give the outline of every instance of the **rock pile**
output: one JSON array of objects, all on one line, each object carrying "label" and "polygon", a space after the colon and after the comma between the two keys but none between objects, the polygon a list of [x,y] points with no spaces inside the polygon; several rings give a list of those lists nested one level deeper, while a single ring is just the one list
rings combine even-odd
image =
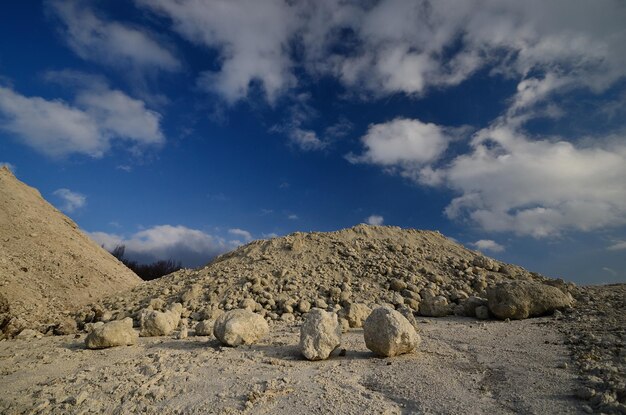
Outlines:
[{"label": "rock pile", "polygon": [[69,334],[75,332],[77,328],[74,319],[69,317],[71,312],[106,295],[126,290],[141,283],[141,279],[83,233],[74,222],[43,199],[38,191],[19,181],[7,168],[0,169],[0,338],[12,337],[26,329],[35,330],[41,333]]},{"label": "rock pile", "polygon": [[580,379],[582,384],[574,393],[581,401],[583,410],[589,413],[593,412],[611,414],[626,414],[626,284],[607,286],[594,286],[586,287],[576,294],[577,306],[563,314],[557,312],[554,318],[561,320],[566,342],[571,352],[573,362],[581,374]]},{"label": "rock pile", "polygon": [[[359,225],[352,228],[330,233],[296,233],[283,237],[253,242],[218,258],[204,268],[196,270],[183,270],[141,285],[125,294],[105,299],[98,306],[111,312],[114,319],[129,316],[139,319],[142,310],[154,303],[182,303],[185,309],[182,316],[195,324],[204,320],[214,320],[218,312],[241,308],[256,312],[268,320],[296,322],[313,307],[338,313],[344,327],[359,327],[370,309],[380,305],[409,310],[417,315],[432,316],[458,315],[475,316],[486,317],[487,291],[501,282],[512,281],[536,282],[541,287],[568,292],[574,285],[549,279],[516,266],[495,261],[450,240],[437,232],[382,226]],[[77,317],[80,324],[94,321],[93,310],[86,310]]]}]

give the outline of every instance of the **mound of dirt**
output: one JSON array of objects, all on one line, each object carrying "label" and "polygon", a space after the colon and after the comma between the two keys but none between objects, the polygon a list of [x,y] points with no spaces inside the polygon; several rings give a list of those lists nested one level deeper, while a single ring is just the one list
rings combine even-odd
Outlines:
[{"label": "mound of dirt", "polygon": [[63,321],[61,331],[71,331],[72,320],[67,320],[69,312],[109,294],[130,289],[141,282],[140,278],[79,230],[74,222],[43,199],[38,191],[21,182],[6,168],[0,168],[0,331],[0,337],[12,337],[26,327],[44,332]]},{"label": "mound of dirt", "polygon": [[159,309],[168,304],[180,302],[185,306],[184,317],[199,321],[214,318],[218,309],[249,308],[271,320],[296,321],[313,306],[335,312],[354,303],[389,304],[399,309],[406,308],[423,316],[472,315],[476,306],[485,305],[486,289],[506,280],[534,281],[557,286],[564,291],[574,288],[560,280],[551,280],[517,266],[502,263],[484,256],[446,238],[438,232],[383,226],[358,225],[352,228],[330,233],[295,233],[284,237],[256,241],[215,259],[212,263],[199,270],[182,270],[139,286],[125,294],[105,299],[92,310],[85,310],[78,318],[84,323],[90,322],[106,308],[113,318],[133,317],[138,323],[142,308]]}]

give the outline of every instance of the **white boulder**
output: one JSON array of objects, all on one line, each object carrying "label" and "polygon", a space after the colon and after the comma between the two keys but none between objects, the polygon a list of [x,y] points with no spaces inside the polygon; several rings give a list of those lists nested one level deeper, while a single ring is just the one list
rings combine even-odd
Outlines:
[{"label": "white boulder", "polygon": [[341,326],[335,313],[328,312],[315,308],[305,315],[305,319],[300,332],[300,350],[304,357],[309,360],[326,360],[330,355],[341,343],[341,335],[342,331]]},{"label": "white boulder", "polygon": [[215,322],[213,330],[214,335],[222,344],[230,346],[238,346],[244,344],[253,344],[269,334],[269,326],[262,316],[245,309],[235,309],[227,312],[221,315]]},{"label": "white boulder", "polygon": [[412,352],[417,346],[421,340],[415,329],[407,319],[400,313],[390,308],[384,307],[380,307],[373,310],[369,317],[366,320],[364,326],[364,337],[367,348],[379,356],[389,357]]},{"label": "white boulder", "polygon": [[132,345],[136,343],[138,339],[138,333],[133,328],[133,321],[130,317],[125,319],[106,323],[93,329],[87,336],[85,340],[86,347],[89,349],[99,349],[127,345]]},{"label": "white boulder", "polygon": [[143,312],[141,320],[141,336],[145,337],[160,336],[166,336],[172,334],[177,327],[180,321],[183,308],[181,303],[175,303],[170,306],[168,310],[164,312],[148,309]]}]

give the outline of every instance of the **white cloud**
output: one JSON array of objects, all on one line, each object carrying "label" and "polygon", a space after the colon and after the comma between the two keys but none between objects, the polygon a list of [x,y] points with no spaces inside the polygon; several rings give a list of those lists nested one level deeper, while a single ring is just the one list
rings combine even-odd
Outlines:
[{"label": "white cloud", "polygon": [[158,225],[138,232],[127,237],[103,232],[92,232],[88,234],[92,239],[109,251],[119,245],[125,245],[125,255],[129,258],[144,263],[168,259],[179,260],[186,266],[198,266],[206,264],[210,259],[235,247],[222,239],[199,230],[188,228],[184,226]]},{"label": "white cloud", "polygon": [[192,42],[219,50],[222,65],[218,71],[205,71],[197,81],[202,88],[219,93],[227,102],[232,103],[247,96],[253,82],[259,82],[271,103],[278,95],[295,82],[295,78],[291,71],[292,64],[288,56],[289,43],[295,28],[293,10],[282,0],[270,0],[261,2],[254,0],[177,0],[135,0],[139,5],[166,16],[173,21],[173,29]]},{"label": "white cloud", "polygon": [[[336,0],[305,1],[205,0],[135,0],[137,4],[169,18],[175,30],[190,41],[219,51],[222,64],[218,71],[205,73],[199,80],[200,85],[221,95],[231,103],[248,96],[251,84],[258,81],[271,101],[297,83],[294,74],[295,67],[315,76],[334,76],[349,88],[366,88],[372,94],[380,96],[398,93],[420,95],[432,88],[458,85],[481,68],[493,68],[493,72],[521,79],[520,88],[526,89],[524,106],[556,90],[573,85],[588,87],[595,91],[605,90],[625,73],[626,56],[622,51],[626,38],[626,10],[618,0],[554,0],[548,3],[540,0],[471,0],[460,2],[453,0],[383,0],[376,2],[360,2]],[[544,77],[535,79],[536,74],[551,74]],[[552,78],[548,83],[540,80]]]},{"label": "white cloud", "polygon": [[58,99],[48,100],[41,97],[27,97],[11,89],[0,86],[0,128],[17,136],[26,144],[38,151],[52,157],[62,157],[74,153],[84,154],[93,157],[102,157],[110,148],[113,140],[127,140],[137,149],[162,144],[165,140],[160,128],[160,115],[146,108],[143,102],[130,97],[118,90],[114,90],[97,83],[78,91],[74,105]]},{"label": "white cloud", "polygon": [[447,186],[460,194],[446,208],[447,216],[454,219],[466,217],[487,231],[512,231],[519,234],[537,237],[555,236],[566,230],[589,231],[626,223],[626,158],[626,148],[623,144],[605,147],[597,143],[595,147],[576,146],[566,141],[554,140],[532,140],[523,134],[505,125],[496,125],[478,133],[472,142],[470,152],[457,157],[447,166],[439,171]]},{"label": "white cloud", "polygon": [[380,215],[372,215],[366,218],[366,223],[370,225],[379,225],[377,226],[383,225],[384,221],[384,217]]},{"label": "white cloud", "polygon": [[326,147],[326,143],[321,140],[314,131],[309,130],[305,130],[298,128],[296,128],[289,131],[288,135],[291,141],[302,150],[307,151],[320,150]]},{"label": "white cloud", "polygon": [[626,250],[626,241],[613,241],[615,242],[606,249],[614,251],[621,250]]},{"label": "white cloud", "polygon": [[65,188],[61,188],[54,191],[53,195],[57,196],[61,201],[60,209],[67,213],[71,213],[85,206],[87,199],[84,195],[70,190]]},{"label": "white cloud", "polygon": [[299,216],[295,214],[289,214],[287,218],[290,220],[298,220],[299,218]]},{"label": "white cloud", "polygon": [[98,16],[86,6],[86,2],[67,0],[53,0],[48,3],[52,11],[62,22],[67,43],[72,50],[83,59],[94,61],[114,67],[145,69],[157,69],[167,71],[176,71],[181,68],[181,64],[171,51],[164,47],[162,42],[144,30],[117,22],[108,21]]},{"label": "white cloud", "polygon": [[252,240],[253,238],[250,232],[242,229],[237,228],[233,228],[228,230],[229,234],[233,235],[237,237],[242,237],[243,241],[248,242]]},{"label": "white cloud", "polygon": [[489,251],[499,253],[497,252],[502,252],[505,250],[504,246],[503,246],[492,240],[479,240],[470,244],[478,249],[478,250],[483,251]]},{"label": "white cloud", "polygon": [[393,166],[398,165],[407,167],[424,165],[436,161],[446,149],[450,140],[443,128],[431,123],[426,123],[416,120],[398,118],[386,123],[370,125],[366,134],[360,139],[365,148],[365,152],[359,156],[349,155],[348,159],[352,162],[369,163],[384,166]]}]

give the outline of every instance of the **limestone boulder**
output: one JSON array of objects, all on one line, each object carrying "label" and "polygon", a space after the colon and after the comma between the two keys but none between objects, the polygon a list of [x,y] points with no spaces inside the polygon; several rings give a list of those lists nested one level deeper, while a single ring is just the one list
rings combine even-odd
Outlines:
[{"label": "limestone boulder", "polygon": [[341,343],[341,336],[342,330],[336,313],[327,312],[320,309],[315,308],[305,315],[305,319],[303,325],[301,326],[299,347],[301,352],[306,359],[311,360],[326,360],[330,355]]},{"label": "limestone boulder", "polygon": [[364,323],[364,336],[366,347],[377,355],[386,357],[390,357],[412,352],[417,347],[421,340],[415,329],[407,319],[400,313],[390,308],[384,307],[380,307],[373,310]]},{"label": "limestone boulder", "polygon": [[522,319],[549,314],[557,310],[563,309],[572,306],[573,301],[572,296],[555,287],[537,282],[529,281],[511,281],[499,283],[493,287],[487,289],[488,310],[495,316],[500,319]]},{"label": "limestone boulder", "polygon": [[85,344],[88,349],[99,349],[136,344],[138,340],[138,335],[137,331],[133,329],[133,320],[130,318],[126,318],[122,320],[113,321],[103,324],[93,329],[87,336],[85,340]]},{"label": "limestone boulder", "polygon": [[164,312],[147,309],[142,313],[141,322],[141,336],[145,337],[162,336],[167,336],[173,333],[176,328],[177,328],[181,318],[181,314],[183,309],[182,304],[178,303],[174,303]]},{"label": "limestone boulder", "polygon": [[269,326],[262,316],[246,309],[235,309],[222,314],[215,322],[213,332],[216,338],[223,344],[229,346],[237,346],[245,344],[253,344],[269,334]]}]

